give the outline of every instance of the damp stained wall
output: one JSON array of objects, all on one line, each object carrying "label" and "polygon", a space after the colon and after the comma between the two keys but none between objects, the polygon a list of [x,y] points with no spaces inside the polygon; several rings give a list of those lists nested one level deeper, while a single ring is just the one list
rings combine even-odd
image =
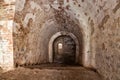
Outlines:
[{"label": "damp stained wall", "polygon": [[[16,7],[14,20],[13,35],[13,42],[14,52],[14,62],[16,63],[23,64],[27,63],[28,64],[33,64],[44,63],[48,62],[48,57],[47,50],[44,46],[48,47],[47,46],[49,39],[54,33],[60,30],[67,29],[69,29],[69,31],[73,31],[67,27],[65,27],[59,29],[60,26],[64,26],[67,24],[68,27],[69,22],[73,22],[72,29],[74,29],[74,25],[77,26],[75,30],[79,27],[81,31],[77,30],[76,33],[74,32],[78,38],[81,38],[79,32],[82,32],[83,38],[83,49],[84,57],[83,62],[86,67],[90,67],[96,69],[100,75],[101,75],[107,80],[118,80],[120,79],[119,74],[120,76],[120,0],[16,0]],[[0,34],[0,35],[3,39],[3,35]],[[1,49],[0,47],[1,51],[3,51],[2,47]],[[54,29],[52,28],[50,27],[54,27]],[[0,56],[0,58],[4,58],[2,57]]]},{"label": "damp stained wall", "polygon": [[[16,58],[15,63],[22,64],[26,64],[24,63],[30,64],[34,64],[45,63],[49,62],[48,59],[48,44],[50,40],[51,37],[56,33],[60,31],[68,31],[75,34],[79,41],[80,47],[85,47],[86,48],[80,48],[80,50],[85,49],[79,53],[85,57],[86,58],[82,60],[82,57],[80,58],[82,63],[86,63],[82,65],[89,66],[90,66],[91,63],[89,63],[90,53],[90,36],[89,36],[91,32],[89,26],[88,28],[88,23],[80,23],[78,19],[77,19],[68,12],[64,10],[68,10],[63,3],[67,4],[67,3],[59,1],[53,1],[55,2],[47,1],[26,1],[22,0],[16,2],[16,8],[14,24],[14,34],[13,32],[14,40],[14,46],[15,60]],[[89,54],[87,55],[85,55],[81,53]],[[85,45],[83,46],[83,43],[85,43]],[[84,34],[84,38],[83,36]],[[83,39],[85,40],[82,40]]]},{"label": "damp stained wall", "polygon": [[[68,19],[79,27],[82,33],[83,37],[83,41],[82,43],[84,44],[83,49],[83,55],[85,59],[83,59],[83,62],[86,67],[89,67],[97,69],[98,73],[103,76],[106,80],[118,80],[120,79],[119,75],[120,75],[120,27],[120,1],[118,0],[30,0],[32,1],[26,0],[17,0],[16,4],[16,8],[14,24],[15,24],[14,29],[14,49],[15,57],[20,57],[15,61],[21,64],[28,63],[33,63],[33,64],[39,61],[38,63],[47,62],[48,62],[48,58],[47,49],[43,46],[47,46],[48,41],[52,34],[54,34],[54,31],[58,31],[63,29],[58,29],[57,25],[58,26],[65,26],[65,24],[62,25],[61,23],[66,23],[64,22],[68,21],[68,24],[66,24],[67,27],[69,23]],[[63,18],[58,18],[61,16]],[[75,35],[79,35],[81,34],[77,34]],[[52,29],[50,28],[53,27]],[[27,57],[22,57],[25,56]]]}]

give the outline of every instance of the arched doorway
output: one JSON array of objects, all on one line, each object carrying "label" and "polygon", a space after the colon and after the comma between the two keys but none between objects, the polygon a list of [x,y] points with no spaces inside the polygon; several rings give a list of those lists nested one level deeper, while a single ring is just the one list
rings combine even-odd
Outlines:
[{"label": "arched doorway", "polygon": [[71,65],[76,63],[75,60],[76,56],[75,58],[76,54],[76,44],[74,40],[68,35],[65,35],[61,36],[55,39],[53,45],[53,62],[56,63],[67,64]]},{"label": "arched doorway", "polygon": [[[49,46],[48,50],[49,48],[48,52],[49,62],[52,63],[57,62],[64,63],[68,63],[66,62],[70,61],[68,62],[73,61],[73,63],[79,63],[81,59],[78,58],[80,58],[79,53],[80,53],[79,50],[79,43],[77,37],[73,34],[69,32],[61,31],[62,32],[58,32],[52,36],[49,42],[49,44],[48,48]],[[69,55],[68,55],[64,57],[63,57],[63,55],[60,55],[60,57],[61,57],[64,59],[60,61],[59,62],[59,58],[57,58],[58,54],[62,54],[67,53],[68,50],[68,54],[71,54]],[[68,56],[70,57],[68,61],[66,60],[65,62],[65,59],[64,61],[65,57],[69,57]],[[58,48],[65,48],[63,50],[59,50]],[[72,46],[73,49],[69,50]],[[70,42],[70,46],[68,48],[68,46]],[[64,41],[67,40],[69,41]],[[57,49],[56,47],[57,45]],[[65,43],[66,42],[68,43]],[[70,56],[71,55],[71,58]]]}]

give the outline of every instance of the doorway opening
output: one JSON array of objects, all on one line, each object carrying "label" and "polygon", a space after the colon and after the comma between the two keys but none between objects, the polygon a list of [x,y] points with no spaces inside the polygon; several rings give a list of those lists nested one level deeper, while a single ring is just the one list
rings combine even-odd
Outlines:
[{"label": "doorway opening", "polygon": [[54,63],[59,65],[60,64],[64,65],[62,66],[67,65],[74,65],[72,66],[77,65],[79,65],[80,64],[81,66],[80,59],[81,61],[80,57],[81,59],[79,48],[79,43],[77,37],[73,34],[69,32],[61,31],[62,32],[58,32],[52,36],[49,42],[49,51],[48,49],[49,61],[50,63],[54,64]]},{"label": "doorway opening", "polygon": [[71,65],[76,64],[75,60],[76,56],[75,58],[76,54],[76,45],[74,40],[68,35],[65,35],[61,36],[55,39],[55,41],[53,43],[53,61],[54,63],[58,63],[62,64]]}]

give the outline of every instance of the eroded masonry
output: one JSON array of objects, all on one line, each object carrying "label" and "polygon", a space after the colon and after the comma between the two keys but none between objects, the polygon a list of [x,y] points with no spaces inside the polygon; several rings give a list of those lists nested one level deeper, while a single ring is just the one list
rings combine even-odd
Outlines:
[{"label": "eroded masonry", "polygon": [[76,64],[80,66],[89,68],[94,69],[105,78],[109,80],[118,80],[120,79],[119,74],[120,76],[120,0],[1,0],[0,3],[0,67],[1,67],[5,70],[9,70],[14,68],[18,66],[39,65],[44,63],[45,64],[51,64],[53,63],[71,65],[76,65]]}]

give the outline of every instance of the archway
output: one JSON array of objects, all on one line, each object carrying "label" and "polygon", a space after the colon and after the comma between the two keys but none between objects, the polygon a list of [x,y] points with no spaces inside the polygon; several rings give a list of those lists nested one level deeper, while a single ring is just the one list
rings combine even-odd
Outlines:
[{"label": "archway", "polygon": [[[73,38],[73,40],[75,43],[75,63],[79,63],[79,43],[77,37],[73,34],[69,32],[61,31],[62,32],[58,32],[52,36],[49,42],[49,49],[48,47],[49,51],[48,49],[49,61],[51,63],[53,63],[54,59],[53,61],[54,57],[53,59],[54,54],[53,56],[54,50],[53,49],[54,41],[61,36],[69,36],[72,40]],[[60,44],[62,43],[58,44],[59,46],[63,44]]]},{"label": "archway", "polygon": [[54,40],[53,45],[53,62],[56,63],[64,64],[68,65],[72,65],[76,64],[75,60],[76,56],[75,58],[76,52],[76,44],[74,40],[68,35],[63,35],[58,37]]}]

